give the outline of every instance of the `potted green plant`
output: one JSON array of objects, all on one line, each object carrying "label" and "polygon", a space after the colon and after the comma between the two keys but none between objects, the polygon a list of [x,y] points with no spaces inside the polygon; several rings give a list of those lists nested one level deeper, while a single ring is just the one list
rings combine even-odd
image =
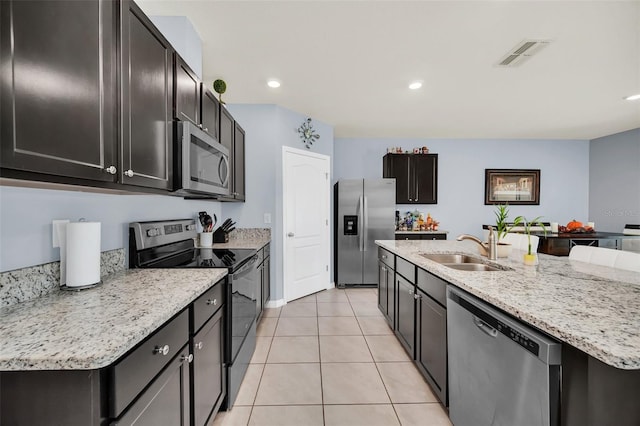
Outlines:
[{"label": "potted green plant", "polygon": [[496,217],[496,235],[499,241],[504,238],[505,235],[512,230],[512,228],[519,225],[522,220],[522,215],[515,218],[513,223],[509,224],[507,221],[509,213],[508,207],[509,207],[508,203],[496,205],[496,210],[494,213]]},{"label": "potted green plant", "polygon": [[532,253],[531,236],[531,226],[534,225],[538,226],[542,228],[546,237],[546,226],[539,220],[543,217],[539,216],[531,220],[527,220],[524,216],[519,216],[515,219],[520,219],[520,221],[523,225],[526,236],[527,234],[528,244],[528,250],[524,257],[524,263],[528,265],[537,265],[537,253]]}]

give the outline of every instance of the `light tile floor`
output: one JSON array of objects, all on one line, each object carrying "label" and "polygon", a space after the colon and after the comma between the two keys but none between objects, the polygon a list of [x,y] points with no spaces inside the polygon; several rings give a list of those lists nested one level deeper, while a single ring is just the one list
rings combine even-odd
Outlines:
[{"label": "light tile floor", "polygon": [[259,326],[256,350],[232,410],[218,413],[213,426],[323,426],[451,426],[447,414],[388,326],[377,307],[377,294],[375,289],[331,289],[289,303],[281,308],[266,310]]}]

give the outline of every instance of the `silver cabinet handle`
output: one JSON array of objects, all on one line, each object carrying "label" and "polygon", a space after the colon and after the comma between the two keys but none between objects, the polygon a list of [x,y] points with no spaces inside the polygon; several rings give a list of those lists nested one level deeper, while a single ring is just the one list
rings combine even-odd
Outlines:
[{"label": "silver cabinet handle", "polygon": [[130,169],[126,171],[125,170],[124,175],[125,175],[129,177],[133,177],[134,175],[134,173],[132,169]]},{"label": "silver cabinet handle", "polygon": [[287,235],[289,237],[294,237],[295,234],[293,232],[289,232]]},{"label": "silver cabinet handle", "polygon": [[164,345],[162,346],[156,346],[153,353],[156,354],[160,354],[164,356],[168,355],[170,349],[169,345]]},{"label": "silver cabinet handle", "polygon": [[208,128],[204,128],[203,130],[207,132],[208,132]]},{"label": "silver cabinet handle", "polygon": [[188,361],[186,362],[191,363],[192,362],[194,357],[193,354],[190,354],[186,355],[182,355],[180,359],[181,362]]},{"label": "silver cabinet handle", "polygon": [[201,129],[203,129],[203,125],[202,124],[198,124],[198,127]]},{"label": "silver cabinet handle", "polygon": [[382,255],[381,258],[383,259],[387,259],[387,255]]},{"label": "silver cabinet handle", "polygon": [[422,299],[422,296],[418,294],[414,294],[414,299],[418,300]]},{"label": "silver cabinet handle", "polygon": [[413,294],[413,290],[409,290],[409,295],[412,295]]},{"label": "silver cabinet handle", "polygon": [[113,175],[117,173],[117,168],[115,166],[111,165],[105,169],[106,172]]},{"label": "silver cabinet handle", "polygon": [[386,273],[387,269],[387,268],[383,266],[381,267],[382,271],[385,271]]},{"label": "silver cabinet handle", "polygon": [[198,343],[194,345],[196,349],[201,350],[203,347],[203,342],[198,342]]},{"label": "silver cabinet handle", "polygon": [[217,299],[208,299],[206,302],[207,305],[212,305],[217,306]]}]

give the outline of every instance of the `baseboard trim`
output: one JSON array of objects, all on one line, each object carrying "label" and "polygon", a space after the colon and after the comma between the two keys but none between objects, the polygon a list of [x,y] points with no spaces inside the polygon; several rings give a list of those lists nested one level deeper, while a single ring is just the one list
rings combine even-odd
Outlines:
[{"label": "baseboard trim", "polygon": [[286,303],[284,299],[279,299],[275,300],[269,300],[266,305],[266,308],[277,308],[285,305]]},{"label": "baseboard trim", "polygon": [[332,282],[331,283],[330,282],[326,288],[327,290],[330,289],[335,288],[335,284],[336,283]]}]

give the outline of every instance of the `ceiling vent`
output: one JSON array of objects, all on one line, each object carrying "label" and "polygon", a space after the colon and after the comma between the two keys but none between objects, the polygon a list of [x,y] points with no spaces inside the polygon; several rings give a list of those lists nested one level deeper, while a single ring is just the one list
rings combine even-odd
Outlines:
[{"label": "ceiling vent", "polygon": [[518,66],[537,53],[549,44],[551,40],[536,40],[528,39],[522,41],[512,49],[498,62],[497,66],[502,67],[514,67]]}]

